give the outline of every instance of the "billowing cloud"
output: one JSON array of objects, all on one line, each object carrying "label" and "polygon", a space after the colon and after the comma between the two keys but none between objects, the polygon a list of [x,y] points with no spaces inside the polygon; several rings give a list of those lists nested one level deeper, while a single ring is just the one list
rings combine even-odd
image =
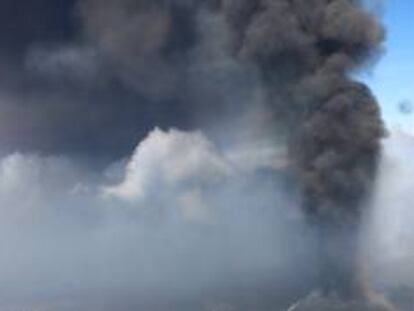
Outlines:
[{"label": "billowing cloud", "polygon": [[[215,299],[212,308],[223,299],[215,296],[218,289],[228,297],[242,279],[253,277],[257,280],[247,287],[249,291],[266,287],[269,279],[282,280],[289,287],[311,282],[312,273],[299,263],[312,259],[310,248],[311,238],[301,236],[305,229],[294,197],[283,171],[272,166],[270,158],[277,160],[279,153],[267,151],[263,154],[254,150],[249,157],[254,165],[241,168],[236,149],[220,149],[201,132],[165,131],[155,129],[138,145],[131,156],[123,161],[115,163],[99,174],[66,157],[48,157],[30,154],[11,154],[0,159],[0,212],[2,256],[0,256],[0,271],[9,285],[4,297],[17,302],[31,301],[29,297],[43,295],[49,302],[60,297],[72,297],[69,305],[80,303],[81,311],[84,305],[96,306],[96,300],[110,299],[120,309],[127,306],[126,302],[118,303],[116,292],[136,306],[145,297],[150,305],[189,297],[201,290],[208,292],[197,304],[212,304],[202,299]],[[297,279],[299,270],[310,277],[305,281]],[[244,148],[240,158],[245,158],[248,151]],[[295,243],[300,249],[292,249],[289,243]]]},{"label": "billowing cloud", "polygon": [[134,201],[143,201],[150,195],[160,196],[164,195],[176,187],[178,185],[192,184],[200,186],[206,183],[211,183],[227,177],[232,173],[232,166],[204,135],[199,132],[193,133],[187,133],[175,130],[166,132],[156,129],[137,147],[126,168],[126,173],[124,181],[120,185],[113,187],[108,187],[105,191],[107,194],[116,196],[122,199]]},{"label": "billowing cloud", "polygon": [[[99,174],[67,158],[13,153],[0,160],[0,211],[2,254],[0,268],[4,279],[10,285],[4,295],[14,301],[33,305],[32,295],[46,297],[45,305],[56,303],[59,309],[69,305],[79,309],[96,306],[107,298],[119,309],[140,305],[136,302],[145,297],[149,307],[158,301],[187,299],[203,288],[205,296],[193,304],[211,310],[225,305],[237,308],[249,301],[230,299],[233,290],[251,297],[258,295],[262,302],[287,306],[298,298],[294,294],[303,290],[303,295],[314,289],[314,270],[308,267],[315,264],[312,234],[303,222],[297,195],[285,171],[286,167],[274,164],[287,163],[283,152],[269,147],[260,149],[243,147],[218,148],[202,132],[164,131],[156,129],[137,145],[130,157],[109,166],[103,173]],[[374,272],[374,282],[389,285],[410,284],[411,252],[410,224],[414,221],[409,208],[410,182],[414,173],[410,168],[411,137],[393,134],[385,143],[386,156],[383,161],[378,190],[373,202],[376,221],[371,228],[375,238],[370,248],[377,255],[368,258],[374,270],[379,267],[382,273]],[[281,285],[287,294],[272,297],[260,292],[269,286],[270,279],[275,290]],[[253,277],[256,281],[244,288],[239,286],[242,280]],[[246,167],[240,166],[249,158],[252,165]],[[313,301],[317,305],[334,301]],[[73,297],[63,301],[58,297]],[[404,182],[391,182],[403,178]]]}]

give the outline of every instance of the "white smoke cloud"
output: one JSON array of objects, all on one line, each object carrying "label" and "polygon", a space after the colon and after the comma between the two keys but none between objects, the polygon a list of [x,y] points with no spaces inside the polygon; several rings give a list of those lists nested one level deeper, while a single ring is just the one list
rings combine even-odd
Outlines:
[{"label": "white smoke cloud", "polygon": [[399,130],[394,130],[384,142],[384,152],[379,175],[373,201],[371,236],[372,258],[374,265],[375,275],[384,282],[391,282],[394,286],[405,285],[414,286],[414,231],[413,227],[414,221],[414,211],[412,207],[412,191],[414,187],[414,164],[412,160],[414,155],[414,136]]},{"label": "white smoke cloud", "polygon": [[[244,278],[254,278],[253,287],[270,279],[282,279],[286,286],[297,282],[298,270],[308,270],[303,263],[310,248],[307,238],[303,237],[303,226],[291,190],[284,186],[283,172],[275,165],[282,153],[271,148],[259,150],[246,146],[221,150],[200,132],[164,131],[156,129],[140,142],[131,157],[111,166],[103,173],[92,172],[79,162],[63,157],[49,157],[17,153],[0,158],[0,269],[5,285],[0,297],[0,308],[3,300],[23,302],[32,297],[93,297],[88,299],[115,299],[115,293],[121,293],[136,301],[144,297],[149,300],[191,297],[202,291],[239,286]],[[242,162],[250,162],[244,168]]]},{"label": "white smoke cloud", "polygon": [[285,155],[282,150],[262,145],[257,145],[234,147],[229,150],[220,150],[200,132],[185,132],[173,129],[166,132],[156,128],[137,147],[126,165],[123,180],[118,184],[104,187],[103,191],[105,198],[115,198],[136,206],[151,208],[152,202],[161,201],[168,202],[168,205],[176,206],[186,220],[208,218],[208,195],[206,189],[214,189],[233,182],[260,169],[273,171],[286,167]]},{"label": "white smoke cloud", "polygon": [[[34,296],[44,296],[49,304],[51,297],[78,297],[64,302],[81,311],[83,304],[77,295],[90,296],[84,299],[114,299],[114,292],[134,293],[133,297],[153,299],[172,297],[190,297],[202,288],[226,290],[227,286],[236,286],[245,278],[255,278],[253,287],[269,279],[285,288],[296,282],[306,283],[316,271],[307,269],[312,265],[312,238],[302,222],[298,200],[289,185],[284,187],[283,172],[288,164],[284,150],[255,144],[219,149],[202,132],[164,131],[156,129],[140,142],[130,157],[111,166],[101,175],[89,170],[79,163],[67,158],[24,154],[11,154],[0,159],[0,272],[6,285],[0,299],[16,300],[21,303]],[[413,213],[410,202],[414,167],[410,161],[414,152],[414,140],[411,136],[394,132],[384,143],[385,151],[377,187],[373,200],[373,214],[371,226],[370,262],[376,281],[395,286],[402,284],[414,285]]]},{"label": "white smoke cloud", "polygon": [[155,190],[157,196],[161,193],[170,191],[180,185],[193,183],[198,184],[217,182],[221,179],[225,178],[232,174],[232,165],[214,147],[201,133],[189,133],[173,130],[166,132],[156,129],[137,147],[126,168],[126,173],[124,181],[119,185],[105,188],[105,193],[130,201],[144,201],[147,197],[151,195],[151,191]]},{"label": "white smoke cloud", "polygon": [[[280,175],[287,164],[284,150],[255,144],[219,149],[200,132],[164,131],[156,129],[140,142],[130,157],[111,166],[102,175],[91,172],[79,163],[63,157],[44,157],[39,155],[11,154],[0,159],[0,270],[6,285],[0,298],[32,303],[30,297],[44,296],[49,304],[53,297],[74,297],[63,303],[79,310],[85,305],[94,305],[105,296],[112,300],[115,292],[134,292],[134,297],[146,297],[152,299],[191,296],[201,289],[234,286],[247,277],[256,278],[257,284],[270,278],[288,288],[290,282],[305,282],[312,273],[308,268],[313,259],[310,251],[313,247],[309,236],[304,237],[304,228],[294,193],[284,188]],[[395,286],[402,284],[414,284],[413,267],[413,233],[414,214],[410,207],[410,200],[414,168],[410,160],[414,152],[413,137],[400,133],[394,133],[384,142],[385,152],[373,205],[371,261],[376,281]]]},{"label": "white smoke cloud", "polygon": [[76,166],[67,159],[56,157],[43,157],[36,155],[26,155],[15,153],[2,158],[0,162],[0,212],[3,216],[0,220],[3,226],[15,221],[24,223],[34,221],[44,213],[54,212],[58,209],[64,209],[65,205],[74,200],[78,193],[82,187],[82,183],[88,179],[86,175],[82,173],[81,168]]}]

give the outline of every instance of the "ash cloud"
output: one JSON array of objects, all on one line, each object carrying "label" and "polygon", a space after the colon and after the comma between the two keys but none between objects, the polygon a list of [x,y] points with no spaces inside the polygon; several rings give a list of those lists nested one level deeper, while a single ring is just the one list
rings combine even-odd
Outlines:
[{"label": "ash cloud", "polygon": [[363,295],[362,284],[358,284],[358,245],[356,241],[364,204],[375,180],[377,164],[380,154],[380,140],[383,136],[384,131],[377,102],[366,86],[350,79],[350,73],[364,63],[378,52],[384,36],[383,30],[372,15],[362,9],[358,1],[225,1],[221,7],[233,32],[233,55],[244,62],[252,63],[259,68],[260,76],[268,94],[269,109],[274,112],[276,124],[285,131],[289,152],[299,183],[303,190],[304,208],[310,220],[320,232],[322,245],[321,260],[325,262],[327,271],[323,272],[321,282],[326,291],[333,291],[345,296]]},{"label": "ash cloud", "polygon": [[[367,13],[360,10],[356,2],[339,0],[329,4],[323,1],[286,3],[282,1],[268,4],[264,2],[228,1],[111,1],[88,0],[80,2],[62,0],[46,9],[37,8],[30,13],[29,21],[43,19],[47,27],[37,36],[25,36],[16,31],[15,36],[23,43],[23,56],[12,61],[5,59],[3,92],[2,113],[7,119],[24,119],[22,123],[4,126],[4,130],[13,134],[1,139],[3,149],[8,151],[21,150],[39,150],[46,153],[67,153],[115,158],[121,157],[133,149],[135,139],[141,139],[155,126],[167,127],[174,126],[184,129],[207,128],[224,124],[255,106],[272,106],[268,114],[280,120],[296,117],[286,115],[290,111],[307,111],[304,107],[316,106],[320,97],[329,97],[335,88],[352,89],[354,86],[340,86],[337,73],[353,69],[373,51],[372,47],[380,41],[382,33]],[[71,130],[69,123],[76,120],[78,130]],[[33,136],[29,143],[20,137]],[[263,7],[260,14],[255,14],[258,5]],[[283,124],[278,130],[289,132]],[[16,5],[5,6],[10,12]],[[295,86],[299,90],[289,90],[289,85]],[[60,17],[55,19],[46,18],[50,15]],[[284,18],[271,18],[280,14]],[[270,127],[280,123],[272,121]],[[333,85],[323,89],[324,84]]]},{"label": "ash cloud", "polygon": [[[305,286],[321,288],[326,295],[336,294],[343,297],[368,296],[366,285],[361,281],[359,240],[363,218],[376,178],[384,129],[376,99],[364,84],[351,80],[352,74],[370,65],[381,52],[384,31],[373,14],[366,10],[366,1],[340,0],[229,0],[209,1],[86,0],[57,2],[49,7],[40,2],[28,19],[41,27],[31,30],[21,25],[12,43],[1,58],[0,89],[0,152],[6,155],[2,163],[4,206],[13,205],[12,224],[26,210],[42,210],[26,227],[29,233],[34,229],[33,246],[47,240],[38,262],[49,263],[45,255],[52,249],[65,270],[53,269],[50,275],[42,265],[31,271],[32,285],[42,279],[39,274],[63,284],[55,293],[85,291],[111,292],[168,293],[171,283],[178,284],[178,292],[170,292],[174,298],[202,292],[206,288],[240,287],[232,294],[235,301],[245,292],[273,309],[287,296],[302,293],[303,288],[286,290],[299,280]],[[278,297],[255,295],[263,289],[267,293],[277,287]],[[125,169],[120,158],[134,152]],[[86,276],[75,282],[68,277],[81,272]],[[162,129],[178,127],[169,132],[157,130],[146,136],[156,125]],[[68,251],[59,246],[66,242],[77,246]],[[50,238],[63,224],[62,237]],[[96,257],[101,264],[95,270],[89,268]],[[18,195],[30,187],[26,201]],[[98,172],[112,165],[103,178]],[[14,288],[25,288],[17,278]],[[22,156],[25,152],[41,154],[37,156]],[[56,190],[50,197],[44,188]],[[9,3],[6,8],[11,11],[17,7]],[[18,258],[12,255],[6,266]],[[27,268],[27,261],[21,261],[21,267]],[[7,185],[15,179],[16,186]]]},{"label": "ash cloud", "polygon": [[[358,280],[358,235],[364,201],[368,197],[374,181],[380,152],[380,141],[384,133],[378,103],[366,86],[349,78],[351,72],[359,68],[378,53],[385,33],[373,15],[363,9],[358,1],[266,1],[212,1],[201,4],[193,2],[164,2],[131,1],[112,2],[90,1],[81,6],[85,33],[109,61],[122,71],[116,72],[126,84],[147,97],[164,96],[185,106],[184,111],[202,113],[208,121],[214,113],[219,116],[222,109],[221,104],[228,104],[226,97],[231,99],[230,112],[236,108],[243,112],[246,104],[232,95],[238,93],[234,85],[217,91],[211,82],[223,75],[231,79],[235,75],[244,79],[251,77],[256,81],[248,89],[253,95],[258,87],[265,94],[264,105],[273,118],[274,128],[279,130],[286,141],[298,183],[303,191],[304,208],[321,236],[321,259],[329,269],[321,274],[323,289],[347,296],[364,295],[363,285]],[[210,101],[214,101],[213,110],[205,110],[199,105],[202,100],[188,101],[188,95],[207,94]],[[218,65],[214,72],[209,71],[207,86],[202,90],[192,85],[204,85],[204,72],[194,74],[194,69]],[[210,40],[216,25],[225,32],[215,40]],[[209,15],[211,20],[203,24],[207,31],[199,32],[196,26]],[[152,92],[154,84],[156,92]]]}]

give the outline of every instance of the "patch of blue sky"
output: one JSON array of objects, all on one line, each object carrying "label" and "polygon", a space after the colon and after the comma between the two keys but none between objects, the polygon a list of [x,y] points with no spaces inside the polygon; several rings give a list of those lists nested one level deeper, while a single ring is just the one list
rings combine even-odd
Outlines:
[{"label": "patch of blue sky", "polygon": [[390,128],[397,128],[414,133],[414,115],[411,108],[414,104],[414,1],[408,0],[388,0],[383,3],[384,7],[380,14],[387,31],[387,38],[385,44],[384,54],[374,68],[366,73],[360,74],[360,78],[369,84],[381,105],[383,117]]}]

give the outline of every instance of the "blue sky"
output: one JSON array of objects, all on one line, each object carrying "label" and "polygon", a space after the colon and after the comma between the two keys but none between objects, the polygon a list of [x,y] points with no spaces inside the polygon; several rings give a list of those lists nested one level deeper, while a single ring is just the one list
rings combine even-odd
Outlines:
[{"label": "blue sky", "polygon": [[414,30],[414,1],[408,0],[389,0],[385,2],[385,8],[382,14],[383,21],[387,29],[387,38],[384,55],[370,75],[364,77],[364,80],[368,82],[381,103],[384,118],[390,128],[399,127],[414,133],[414,113],[408,114],[402,114],[398,108],[400,101],[410,101],[414,104]]}]

